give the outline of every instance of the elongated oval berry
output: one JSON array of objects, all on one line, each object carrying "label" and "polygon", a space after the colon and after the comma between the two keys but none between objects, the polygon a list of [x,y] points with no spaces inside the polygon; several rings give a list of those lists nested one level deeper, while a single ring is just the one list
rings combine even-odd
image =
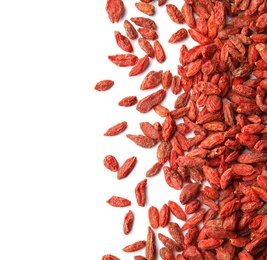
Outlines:
[{"label": "elongated oval berry", "polygon": [[151,16],[154,15],[155,11],[155,7],[151,4],[142,2],[136,2],[135,5],[138,10],[146,14],[147,15]]},{"label": "elongated oval berry", "polygon": [[202,221],[206,212],[206,209],[202,208],[200,209],[192,216],[188,219],[187,219],[185,223],[181,228],[182,232],[183,231],[190,228],[195,226],[200,222]]},{"label": "elongated oval berry", "polygon": [[157,158],[159,163],[163,164],[169,160],[171,151],[172,150],[172,146],[170,142],[168,141],[164,141],[160,143],[157,149]]},{"label": "elongated oval berry", "polygon": [[148,28],[138,28],[137,30],[141,35],[144,38],[148,40],[156,40],[158,37],[158,35],[156,31]]},{"label": "elongated oval berry", "polygon": [[105,91],[109,89],[114,85],[114,81],[112,80],[103,80],[99,81],[95,86],[94,89],[100,91]]},{"label": "elongated oval berry", "polygon": [[196,198],[197,195],[200,189],[201,185],[197,183],[189,183],[183,188],[180,194],[180,200],[181,204],[185,204],[190,201]]},{"label": "elongated oval berry", "polygon": [[171,35],[171,36],[168,41],[170,43],[176,43],[181,41],[187,38],[188,37],[188,33],[186,29],[182,28],[180,29]]},{"label": "elongated oval berry", "polygon": [[148,214],[149,222],[151,227],[154,228],[154,229],[159,227],[159,212],[157,208],[153,206],[151,206],[148,210]]},{"label": "elongated oval berry", "polygon": [[118,170],[117,175],[117,177],[119,180],[127,177],[132,171],[136,163],[137,159],[135,156],[131,156],[133,157],[128,158]]},{"label": "elongated oval berry", "polygon": [[183,246],[177,243],[177,242],[170,238],[166,236],[161,233],[158,233],[158,237],[161,242],[168,248],[171,250],[176,251],[178,252],[183,250]]},{"label": "elongated oval berry", "polygon": [[118,170],[119,166],[118,162],[115,157],[111,155],[107,155],[106,157],[105,155],[104,161],[104,163],[103,161],[105,167],[111,171],[116,172]]},{"label": "elongated oval berry", "polygon": [[243,164],[239,163],[241,164],[233,164],[231,168],[232,168],[233,172],[238,175],[245,176],[247,176],[253,174],[254,170],[254,169],[251,165]]},{"label": "elongated oval berry", "polygon": [[244,153],[240,155],[237,159],[238,162],[248,164],[259,162],[263,162],[267,160],[267,153],[265,152],[255,152],[253,153]]},{"label": "elongated oval berry", "polygon": [[119,22],[124,12],[124,4],[122,0],[107,0],[106,5],[106,11],[110,20],[112,23]]},{"label": "elongated oval berry", "polygon": [[166,91],[162,89],[159,90],[145,97],[138,102],[136,108],[140,113],[146,113],[150,111],[154,106],[162,102],[166,95]]},{"label": "elongated oval berry", "polygon": [[171,71],[169,70],[167,70],[163,72],[162,77],[162,86],[164,90],[170,89],[168,88],[171,86],[172,80],[173,77]]},{"label": "elongated oval berry", "polygon": [[119,107],[120,106],[129,107],[135,105],[138,101],[136,96],[128,96],[124,98],[118,102]]},{"label": "elongated oval berry", "polygon": [[153,30],[157,29],[157,25],[156,25],[155,21],[151,20],[153,19],[142,17],[132,17],[130,20],[138,26],[151,29]]},{"label": "elongated oval berry", "polygon": [[156,145],[157,143],[157,141],[147,136],[141,135],[137,135],[127,134],[126,137],[133,141],[135,144],[143,148],[150,148]]},{"label": "elongated oval berry", "polygon": [[146,244],[145,253],[146,259],[151,260],[155,260],[157,254],[156,249],[155,232],[153,231],[151,227],[148,227],[147,237]]},{"label": "elongated oval berry", "polygon": [[188,29],[188,32],[192,38],[194,40],[200,44],[201,45],[206,45],[212,43],[212,39],[209,38],[204,36],[196,30],[194,29]]},{"label": "elongated oval berry", "polygon": [[262,188],[253,186],[252,188],[263,201],[267,202],[267,190],[263,189]]},{"label": "elongated oval berry", "polygon": [[166,57],[164,50],[162,46],[158,40],[155,40],[154,43],[154,52],[156,60],[160,63],[163,63],[165,61]]},{"label": "elongated oval berry", "polygon": [[167,204],[164,204],[160,210],[159,213],[159,226],[163,228],[166,226],[167,226],[168,223],[170,218],[170,210]]},{"label": "elongated oval berry", "polygon": [[147,179],[144,179],[144,180],[138,183],[135,189],[135,194],[137,203],[140,207],[144,207],[146,202],[146,191]]},{"label": "elongated oval berry", "polygon": [[115,39],[117,43],[118,46],[123,50],[127,52],[133,52],[133,48],[131,43],[129,39],[125,36],[120,33],[119,31],[115,31],[114,33]]},{"label": "elongated oval berry", "polygon": [[203,165],[202,169],[203,169],[204,174],[207,180],[211,185],[215,185],[216,187],[220,187],[220,180],[219,175],[217,171],[211,167],[206,165]]},{"label": "elongated oval berry", "polygon": [[151,89],[156,87],[161,83],[162,79],[162,70],[158,71],[151,71],[146,75],[141,84],[140,89],[143,90]]},{"label": "elongated oval berry", "polygon": [[152,166],[146,173],[146,177],[151,177],[158,174],[162,168],[163,165],[161,163],[157,162],[156,163],[152,165]]},{"label": "elongated oval berry", "polygon": [[141,241],[134,242],[134,243],[127,246],[123,248],[123,251],[126,252],[134,252],[143,248],[146,246],[146,241],[144,240],[139,240]]},{"label": "elongated oval berry", "polygon": [[126,214],[124,218],[123,227],[123,231],[125,235],[127,235],[131,232],[133,224],[134,219],[134,215],[132,211],[130,209]]},{"label": "elongated oval berry", "polygon": [[140,128],[144,134],[145,135],[148,137],[149,137],[157,141],[160,141],[162,139],[160,131],[157,130],[153,125],[148,122],[141,122],[139,123],[140,127]]},{"label": "elongated oval berry", "polygon": [[131,205],[131,201],[130,201],[127,199],[122,197],[116,196],[112,196],[108,201],[107,199],[107,203],[114,207],[124,207],[129,206]]},{"label": "elongated oval berry", "polygon": [[150,42],[146,39],[141,37],[141,38],[138,39],[138,43],[140,47],[149,57],[153,58],[154,56],[154,50]]},{"label": "elongated oval berry", "polygon": [[182,13],[175,5],[171,4],[167,4],[166,7],[166,11],[168,15],[172,21],[178,24],[183,24],[185,21]]},{"label": "elongated oval berry", "polygon": [[175,222],[169,222],[167,227],[168,229],[168,231],[174,240],[179,244],[183,245],[184,243],[184,235],[179,225]]},{"label": "elongated oval berry", "polygon": [[225,138],[224,132],[217,132],[219,133],[215,133],[210,135],[200,143],[199,147],[201,148],[205,148],[209,149],[214,147],[216,145],[220,144],[224,142]]},{"label": "elongated oval berry", "polygon": [[127,126],[127,122],[126,121],[122,121],[124,122],[121,122],[109,128],[104,134],[104,136],[114,136],[119,134],[125,130]]},{"label": "elongated oval berry", "polygon": [[150,56],[146,55],[144,57],[139,59],[136,63],[134,67],[130,70],[129,74],[130,78],[132,76],[136,76],[140,74],[144,71],[145,71],[149,64],[149,57]]},{"label": "elongated oval berry", "polygon": [[170,210],[175,217],[181,220],[185,221],[186,219],[186,215],[182,208],[175,202],[170,200],[168,201],[168,205],[170,209]]},{"label": "elongated oval berry", "polygon": [[115,55],[109,55],[108,58],[111,62],[120,67],[126,67],[133,66],[137,63],[138,59],[139,58],[135,55],[131,54],[119,54]]},{"label": "elongated oval berry", "polygon": [[224,242],[222,241],[224,240],[220,239],[209,238],[204,240],[204,239],[199,241],[198,243],[198,247],[201,249],[206,250],[217,248]]},{"label": "elongated oval berry", "polygon": [[138,36],[138,34],[135,28],[128,20],[124,20],[124,27],[127,37],[132,40],[136,39]]},{"label": "elongated oval berry", "polygon": [[183,17],[184,18],[187,25],[191,28],[195,28],[196,26],[196,22],[194,17],[193,12],[191,5],[190,5],[185,2],[182,7],[181,10]]}]

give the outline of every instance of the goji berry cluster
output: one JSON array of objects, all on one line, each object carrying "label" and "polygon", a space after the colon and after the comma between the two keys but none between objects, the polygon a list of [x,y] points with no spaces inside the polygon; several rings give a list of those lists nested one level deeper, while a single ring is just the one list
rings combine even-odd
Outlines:
[{"label": "goji berry cluster", "polygon": [[[142,114],[153,111],[162,118],[162,123],[140,122],[140,128],[143,134],[126,134],[126,138],[143,148],[151,148],[157,146],[156,161],[147,171],[144,177],[136,186],[135,193],[137,204],[141,207],[146,207],[146,187],[150,178],[162,172],[169,187],[176,190],[180,190],[179,201],[170,200],[159,209],[154,206],[148,208],[149,225],[146,239],[141,239],[123,248],[123,252],[135,252],[145,247],[145,256],[135,254],[134,259],[154,260],[160,257],[165,260],[203,260],[248,259],[265,260],[267,255],[267,71],[267,0],[184,0],[181,9],[165,0],[142,0],[134,4],[143,15],[123,21],[125,32],[114,31],[115,42],[125,53],[107,56],[110,61],[120,67],[130,67],[129,77],[144,74],[153,59],[160,64],[166,60],[165,47],[158,41],[157,24],[151,17],[155,14],[158,7],[165,8],[168,16],[173,22],[185,26],[170,35],[168,44],[180,43],[179,65],[177,63],[177,75],[173,75],[169,70],[149,71],[144,77],[140,87],[141,91],[154,89],[156,90],[140,100],[135,96],[128,96],[119,101],[119,106],[136,106],[136,110]],[[108,154],[104,159],[104,166],[111,171],[116,172],[119,180],[127,177],[133,170],[136,164],[137,158],[133,156],[120,165],[114,156]],[[116,23],[122,22],[125,6],[123,0],[106,0],[106,11],[111,22]],[[106,201],[113,207],[125,207],[131,205],[131,201],[124,197],[113,196]],[[108,129],[104,135],[109,136],[117,135],[125,131],[128,122],[122,121]],[[124,218],[123,231],[127,235],[131,232],[134,215],[130,209]],[[96,84],[95,89],[99,91],[106,91],[114,86],[114,80],[104,79]],[[168,93],[177,96],[172,109],[161,104]],[[145,53],[142,58],[133,54],[134,49],[132,43],[136,38],[140,47]],[[167,228],[170,236],[160,233],[156,235],[162,246],[157,248],[155,231],[158,227]],[[197,45],[189,49],[182,41],[189,36]],[[119,258],[111,254],[105,254],[102,260],[118,260]],[[170,214],[184,222],[182,226],[170,219]]]}]

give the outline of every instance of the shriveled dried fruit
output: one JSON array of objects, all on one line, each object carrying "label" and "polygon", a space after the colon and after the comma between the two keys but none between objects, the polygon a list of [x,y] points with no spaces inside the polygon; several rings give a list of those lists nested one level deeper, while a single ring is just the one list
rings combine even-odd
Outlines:
[{"label": "shriveled dried fruit", "polygon": [[138,59],[139,58],[135,55],[131,54],[118,54],[116,55],[110,55],[109,54],[108,59],[116,65],[120,67],[124,67],[133,66],[137,63]]},{"label": "shriveled dried fruit", "polygon": [[105,91],[109,89],[114,85],[114,81],[110,80],[102,80],[100,81],[96,84],[94,89],[100,91]]},{"label": "shriveled dried fruit", "polygon": [[155,7],[151,4],[142,2],[136,2],[135,5],[138,10],[150,16],[154,15],[155,11]]},{"label": "shriveled dried fruit", "polygon": [[108,156],[105,156],[104,161],[104,163],[103,161],[105,167],[111,171],[116,172],[118,171],[119,165],[117,160],[114,156],[110,155],[106,155]]},{"label": "shriveled dried fruit", "polygon": [[138,205],[142,207],[144,207],[146,202],[146,191],[147,179],[144,179],[144,180],[138,183],[135,189],[135,194],[137,202]]},{"label": "shriveled dried fruit", "polygon": [[154,41],[155,40],[158,38],[158,35],[156,31],[152,29],[143,27],[139,28],[137,30],[141,35],[144,38],[148,40]]},{"label": "shriveled dried fruit", "polygon": [[138,101],[136,96],[128,96],[124,98],[118,102],[119,107],[120,106],[129,107],[135,105]]},{"label": "shriveled dried fruit", "polygon": [[185,224],[180,228],[183,230],[185,230],[192,227],[196,225],[203,220],[204,216],[205,212],[206,214],[206,209],[202,209],[204,208],[200,209],[193,215],[193,216],[186,220]]},{"label": "shriveled dried fruit", "polygon": [[215,133],[210,135],[200,143],[199,147],[202,148],[208,148],[208,149],[212,148],[217,145],[223,143],[225,139],[225,136],[223,132],[218,132],[220,133]]},{"label": "shriveled dried fruit", "polygon": [[170,238],[166,236],[161,233],[158,233],[158,237],[159,239],[164,245],[165,246],[170,249],[170,250],[179,252],[180,251],[183,249],[182,245],[181,245],[175,241]]},{"label": "shriveled dried fruit", "polygon": [[149,63],[149,57],[150,56],[146,55],[144,57],[139,59],[131,70],[130,69],[129,76],[135,76],[140,74],[148,67]]},{"label": "shriveled dried fruit", "polygon": [[157,158],[159,163],[163,164],[169,160],[171,151],[172,150],[172,146],[170,142],[166,141],[164,141],[160,143],[157,149]]},{"label": "shriveled dried fruit", "polygon": [[153,206],[151,206],[148,211],[148,215],[150,226],[153,228],[158,228],[159,226],[159,212],[157,208]]},{"label": "shriveled dried fruit", "polygon": [[156,258],[157,253],[156,252],[156,247],[155,234],[151,227],[148,227],[148,230],[146,244],[145,253],[146,259],[151,260],[155,260]]},{"label": "shriveled dried fruit", "polygon": [[126,121],[122,121],[124,122],[121,122],[109,128],[104,134],[104,136],[114,136],[119,134],[125,130],[127,126],[127,122]]},{"label": "shriveled dried fruit", "polygon": [[126,160],[125,161],[122,165],[123,166],[119,167],[117,174],[117,177],[119,180],[127,177],[132,171],[136,163],[137,159],[134,155],[133,157],[131,157]]},{"label": "shriveled dried fruit", "polygon": [[189,201],[185,206],[185,213],[187,214],[191,214],[196,212],[200,207],[200,201],[198,200],[191,200],[193,201]]},{"label": "shriveled dried fruit", "polygon": [[151,177],[159,173],[162,168],[163,165],[159,162],[156,162],[146,173],[146,177]]},{"label": "shriveled dried fruit", "polygon": [[181,41],[187,38],[188,36],[187,30],[183,28],[179,29],[178,31],[171,35],[171,36],[168,41],[170,43],[176,43]]},{"label": "shriveled dried fruit", "polygon": [[169,167],[167,166],[163,166],[164,177],[167,184],[172,188],[176,190],[180,190],[182,188],[183,184],[183,180],[180,175],[179,175],[177,171],[173,170]]},{"label": "shriveled dried fruit", "polygon": [[159,213],[159,225],[160,227],[164,227],[168,224],[170,216],[170,209],[167,204],[164,204],[160,210]]},{"label": "shriveled dried fruit", "polygon": [[144,134],[145,135],[148,137],[153,139],[157,141],[161,141],[162,139],[161,132],[156,129],[155,128],[151,123],[147,122],[140,122],[139,125],[141,130]]},{"label": "shriveled dried fruit", "polygon": [[129,39],[125,36],[120,33],[119,31],[115,31],[114,33],[115,39],[117,43],[118,46],[123,50],[127,52],[133,52],[133,48],[131,43]]},{"label": "shriveled dried fruit", "polygon": [[183,24],[185,21],[182,13],[175,5],[171,4],[167,4],[166,7],[166,9],[167,13],[172,21],[178,24]]},{"label": "shriveled dried fruit", "polygon": [[130,209],[126,214],[124,218],[123,229],[124,234],[127,235],[131,232],[133,224],[134,219],[134,215],[132,211]]},{"label": "shriveled dried fruit", "polygon": [[256,193],[263,201],[267,202],[267,190],[263,189],[262,188],[253,186],[252,188]]},{"label": "shriveled dried fruit", "polygon": [[144,240],[139,240],[141,241],[134,242],[134,243],[127,246],[123,248],[123,251],[126,252],[134,252],[143,248],[146,246],[146,241]]},{"label": "shriveled dried fruit", "polygon": [[154,43],[154,51],[156,59],[159,63],[163,63],[165,61],[166,57],[164,50],[162,46],[158,40],[155,40]]},{"label": "shriveled dried fruit", "polygon": [[153,19],[142,17],[132,17],[130,20],[137,25],[142,27],[147,28],[154,30],[157,29],[157,25],[156,25],[155,21],[151,20]]},{"label": "shriveled dried fruit", "polygon": [[220,247],[220,246],[223,242],[223,240],[221,239],[207,238],[209,239],[201,240],[198,242],[198,247],[201,249],[207,250],[216,248]]},{"label": "shriveled dried fruit", "polygon": [[131,205],[131,201],[130,201],[127,199],[122,197],[116,196],[112,196],[111,198],[107,200],[107,203],[114,207],[124,207],[129,206]]},{"label": "shriveled dried fruit", "polygon": [[139,112],[143,113],[147,113],[148,112],[156,105],[162,102],[165,97],[166,93],[166,91],[162,89],[159,90],[145,97],[138,102],[136,108]]},{"label": "shriveled dried fruit", "polygon": [[156,145],[157,143],[158,142],[153,139],[147,136],[141,135],[136,135],[128,134],[125,136],[131,140],[137,145],[142,147],[143,148],[150,148]]},{"label": "shriveled dried fruit", "polygon": [[106,5],[106,11],[110,20],[112,23],[119,22],[119,21],[124,13],[124,4],[122,0],[107,0]]},{"label": "shriveled dried fruit", "polygon": [[161,83],[162,79],[162,70],[158,71],[151,71],[146,75],[141,84],[140,89],[143,90],[151,89],[156,87]]},{"label": "shriveled dried fruit", "polygon": [[162,85],[164,90],[166,90],[171,86],[172,78],[172,74],[170,70],[167,70],[163,72],[162,77]]},{"label": "shriveled dried fruit", "polygon": [[138,34],[136,30],[132,24],[127,20],[124,20],[124,27],[127,37],[132,40],[136,39],[138,36]]},{"label": "shriveled dried fruit", "polygon": [[186,215],[183,210],[176,202],[169,200],[168,203],[168,205],[173,215],[177,218],[185,221],[186,219]]},{"label": "shriveled dried fruit", "polygon": [[184,243],[184,236],[182,231],[180,227],[177,223],[173,222],[169,222],[167,226],[169,232],[172,238],[179,244],[183,245]]},{"label": "shriveled dried fruit", "polygon": [[180,200],[181,204],[185,204],[194,199],[197,195],[200,189],[201,184],[200,186],[198,183],[189,183],[183,188],[180,194]]},{"label": "shriveled dried fruit", "polygon": [[190,28],[195,28],[196,26],[195,17],[194,19],[193,11],[191,5],[190,5],[186,3],[184,3],[181,10],[182,13],[186,23]]},{"label": "shriveled dried fruit", "polygon": [[153,58],[154,56],[154,51],[153,47],[149,41],[146,39],[141,37],[139,38],[138,39],[138,43],[141,48],[149,57]]}]

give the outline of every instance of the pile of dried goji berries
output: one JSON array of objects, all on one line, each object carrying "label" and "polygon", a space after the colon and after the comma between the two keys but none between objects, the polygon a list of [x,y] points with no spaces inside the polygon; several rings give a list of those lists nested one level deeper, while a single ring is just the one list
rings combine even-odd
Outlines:
[{"label": "pile of dried goji berries", "polygon": [[[149,148],[157,146],[156,162],[146,173],[146,178],[139,182],[135,189],[136,201],[139,206],[144,207],[146,200],[146,186],[149,178],[162,172],[169,187],[181,191],[178,202],[169,200],[160,210],[153,206],[148,208],[149,225],[146,240],[140,240],[123,248],[124,252],[135,252],[145,247],[145,257],[137,254],[133,258],[151,260],[161,258],[166,260],[239,259],[245,260],[250,259],[263,260],[267,258],[267,74],[267,0],[185,0],[180,11],[174,4],[168,4],[166,0],[142,0],[134,4],[142,15],[123,21],[125,6],[122,0],[106,0],[106,11],[112,23],[123,22],[125,32],[115,31],[115,39],[118,46],[123,50],[123,54],[112,55],[107,58],[119,67],[131,67],[129,77],[145,73],[140,90],[156,90],[140,100],[135,96],[127,96],[119,102],[119,106],[136,106],[136,110],[141,113],[153,111],[163,118],[163,123],[140,122],[141,135],[126,134],[126,137],[142,148]],[[158,40],[157,25],[151,17],[155,14],[155,6],[165,8],[167,14],[172,21],[185,27],[172,34],[168,43],[181,43],[177,75],[173,75],[170,70],[145,72],[153,60],[161,64],[166,58],[163,45]],[[127,177],[135,167],[137,157],[128,158],[121,166],[113,155],[107,155],[104,159],[104,164],[107,169],[116,172],[119,180]],[[131,205],[131,201],[126,198],[114,196],[106,201],[113,207],[125,207]],[[128,123],[124,121],[109,128],[104,135],[109,136],[117,135],[126,129]],[[123,225],[125,235],[131,232],[134,215],[130,209],[125,216]],[[113,86],[114,81],[104,79],[96,84],[95,89],[104,92]],[[172,110],[161,104],[167,94],[177,95]],[[140,47],[145,53],[143,57],[134,56],[132,41],[137,40]],[[190,36],[198,45],[189,49],[182,41]],[[167,227],[169,237],[159,232],[157,238],[154,230],[159,227]],[[169,219],[170,214],[184,222],[183,226]],[[120,259],[110,254],[105,254],[102,259],[107,260]],[[156,247],[156,238],[161,242],[161,248]]]}]

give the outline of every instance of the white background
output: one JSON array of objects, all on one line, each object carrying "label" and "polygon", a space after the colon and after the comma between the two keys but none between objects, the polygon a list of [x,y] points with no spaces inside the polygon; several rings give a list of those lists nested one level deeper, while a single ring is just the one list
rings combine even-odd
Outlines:
[{"label": "white background", "polygon": [[[121,248],[138,240],[145,240],[148,226],[147,209],[152,205],[160,207],[169,200],[178,201],[179,193],[167,186],[162,173],[148,180],[147,188],[148,198],[145,209],[138,207],[134,195],[134,189],[137,183],[145,178],[145,173],[156,161],[156,148],[147,150],[136,146],[125,137],[125,133],[142,134],[139,125],[140,121],[163,122],[161,118],[153,112],[141,115],[134,107],[124,108],[117,105],[118,101],[129,95],[136,95],[140,99],[156,90],[142,92],[139,88],[145,74],[151,70],[170,70],[173,74],[177,73],[180,44],[168,44],[169,36],[183,26],[175,24],[167,17],[165,6],[159,8],[154,0],[159,38],[166,52],[167,61],[160,65],[154,58],[149,68],[140,76],[128,78],[129,68],[118,68],[108,60],[107,56],[124,52],[116,45],[113,31],[117,30],[124,34],[123,23],[111,24],[105,11],[105,1],[64,0],[26,1],[0,1],[0,260],[41,260],[100,259],[105,254],[113,254],[122,259],[133,259],[133,255],[144,254],[144,249],[132,254],[123,252]],[[103,165],[103,157],[108,154],[113,154],[121,165],[128,157],[137,156],[138,161],[134,170],[127,179],[118,181],[115,173],[109,172]],[[113,208],[105,202],[113,195],[124,196],[132,201],[132,206],[127,208]],[[111,126],[124,120],[129,123],[125,132],[116,137],[104,137],[103,133]],[[126,237],[122,231],[123,217],[130,208],[134,212],[135,218],[132,232]],[[103,79],[111,79],[116,82],[109,91],[101,92],[94,90],[95,83]],[[123,18],[129,19],[134,16],[146,16],[136,10],[133,1],[125,1],[126,11]],[[175,97],[169,92],[163,104],[172,110]],[[145,55],[134,40],[135,54],[139,57]],[[183,1],[167,1],[181,7]],[[161,232],[167,234],[166,230],[158,229],[156,233]]]}]

